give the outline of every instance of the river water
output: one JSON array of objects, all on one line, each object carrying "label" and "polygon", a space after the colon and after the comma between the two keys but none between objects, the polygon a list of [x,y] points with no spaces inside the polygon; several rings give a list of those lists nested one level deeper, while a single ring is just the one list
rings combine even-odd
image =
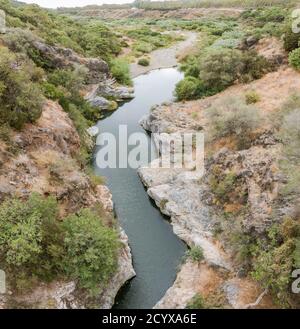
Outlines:
[{"label": "river water", "polygon": [[[171,225],[156,207],[148,196],[137,174],[136,169],[127,168],[123,169],[99,169],[95,162],[95,170],[97,174],[106,177],[106,182],[112,193],[117,217],[128,236],[133,256],[134,266],[137,276],[132,280],[121,290],[116,299],[115,308],[126,309],[136,309],[152,308],[164,295],[166,291],[173,283],[176,277],[177,269],[186,250],[185,244],[173,233]],[[140,126],[139,121],[144,115],[148,113],[153,105],[162,103],[173,99],[173,93],[176,83],[182,79],[182,75],[176,68],[171,68],[151,71],[134,79],[135,98],[122,106],[117,110],[97,124],[101,132],[108,132],[118,136],[119,125],[127,125],[128,134],[140,132],[148,136]],[[95,157],[97,156],[98,148],[95,152]]]}]

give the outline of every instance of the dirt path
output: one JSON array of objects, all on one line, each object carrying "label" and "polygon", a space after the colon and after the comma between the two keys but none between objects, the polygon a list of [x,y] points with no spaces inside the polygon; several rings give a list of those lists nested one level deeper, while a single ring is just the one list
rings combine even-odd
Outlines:
[{"label": "dirt path", "polygon": [[158,49],[154,51],[150,54],[150,65],[146,67],[141,66],[136,63],[130,64],[130,69],[131,77],[134,78],[140,75],[148,72],[155,69],[175,67],[178,63],[176,57],[176,55],[187,48],[192,46],[196,42],[197,38],[197,34],[193,32],[181,32],[187,38],[183,41],[179,42],[175,44],[169,48]]}]

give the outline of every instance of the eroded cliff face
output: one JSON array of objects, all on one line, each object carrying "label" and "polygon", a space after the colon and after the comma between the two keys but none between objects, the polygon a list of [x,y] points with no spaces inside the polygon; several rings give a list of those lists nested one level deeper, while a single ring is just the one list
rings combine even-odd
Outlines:
[{"label": "eroded cliff face", "polygon": [[[33,191],[45,196],[51,195],[55,196],[59,203],[60,215],[64,216],[75,212],[82,208],[90,207],[97,204],[102,206],[103,211],[110,220],[106,225],[110,225],[114,222],[112,197],[107,187],[103,185],[95,185],[81,167],[75,159],[80,147],[80,140],[77,132],[67,114],[57,102],[47,101],[40,118],[35,124],[29,124],[20,132],[15,132],[12,137],[11,145],[18,150],[16,155],[7,149],[7,145],[1,145],[0,155],[1,159],[0,178],[0,199],[16,195],[21,198],[27,198]],[[1,297],[1,307],[5,308],[11,305],[22,305],[26,307],[49,308],[84,308],[90,306],[85,304],[85,299],[77,287],[75,282],[58,282],[38,285],[32,292],[16,295],[8,289],[8,294]],[[99,303],[94,307],[103,308],[109,308],[113,305],[115,296],[123,284],[135,275],[132,263],[132,259],[127,237],[117,223],[121,245],[118,258],[118,270],[111,279],[106,288],[97,299]]]}]

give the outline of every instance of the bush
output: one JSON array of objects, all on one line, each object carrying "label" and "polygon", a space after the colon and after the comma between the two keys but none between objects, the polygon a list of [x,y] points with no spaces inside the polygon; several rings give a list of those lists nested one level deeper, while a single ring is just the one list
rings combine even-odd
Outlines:
[{"label": "bush", "polygon": [[56,201],[52,198],[43,199],[34,193],[26,203],[16,199],[12,199],[3,203],[0,207],[0,241],[1,267],[7,269],[13,279],[13,284],[18,285],[18,280],[25,276],[28,278],[28,283],[36,277],[42,280],[51,280],[60,270],[59,263],[63,253],[61,248],[62,244],[62,240],[61,231],[56,221],[58,213]]},{"label": "bush", "polygon": [[200,74],[200,78],[203,82],[206,88],[215,92],[218,92],[233,84],[234,81],[239,77],[239,73],[242,68],[242,56],[241,51],[224,48],[219,49],[210,49],[200,60],[199,66]]},{"label": "bush", "polygon": [[300,48],[298,48],[294,50],[289,54],[289,62],[291,66],[298,70],[300,70]]},{"label": "bush", "polygon": [[149,66],[150,65],[150,61],[146,58],[141,58],[140,60],[139,58],[138,64],[142,66]]},{"label": "bush", "polygon": [[123,60],[117,59],[116,59],[111,62],[111,72],[114,78],[116,78],[117,81],[122,84],[131,85],[132,81],[131,82],[129,67],[128,63]]},{"label": "bush", "polygon": [[194,262],[199,262],[203,260],[204,258],[203,252],[202,248],[198,246],[194,246],[187,252],[187,256]]},{"label": "bush", "polygon": [[198,293],[188,302],[186,309],[205,309],[205,301],[203,297]]},{"label": "bush", "polygon": [[100,284],[103,286],[110,279],[117,267],[117,257],[118,245],[117,234],[115,231],[104,226],[96,215],[91,210],[83,210],[77,215],[73,215],[67,218],[63,224],[65,231],[65,236],[64,243],[67,255],[67,260],[65,268],[69,276],[79,280],[80,285],[84,288],[86,288],[95,293],[99,293]]},{"label": "bush", "polygon": [[19,129],[21,129],[26,122],[33,122],[39,118],[42,110],[43,98],[39,86],[32,80],[36,79],[33,75],[32,65],[21,60],[23,59],[16,56],[7,49],[2,47],[0,50],[0,123],[7,123],[12,127]]},{"label": "bush", "polygon": [[177,84],[175,89],[175,93],[177,98],[177,100],[181,101],[182,100],[190,100],[198,98],[204,95],[205,95],[201,82],[199,79],[189,76],[188,76],[178,83]]},{"label": "bush", "polygon": [[181,67],[187,78],[192,77],[198,79],[198,85],[196,80],[190,79],[185,83],[183,82],[180,86],[182,90],[179,89],[177,95],[179,95],[178,99],[191,99],[212,95],[221,91],[235,83],[237,81],[247,83],[255,79],[259,79],[266,73],[272,69],[272,67],[264,57],[257,55],[257,53],[253,51],[247,51],[243,52],[237,49],[231,49],[222,47],[206,46],[206,49],[196,56],[188,60]]},{"label": "bush", "polygon": [[17,289],[28,289],[37,280],[49,282],[59,277],[71,278],[78,281],[81,287],[88,289],[92,293],[96,293],[99,287],[103,287],[113,274],[117,266],[118,236],[115,230],[104,226],[101,219],[95,213],[88,209],[83,210],[77,215],[72,215],[66,218],[64,222],[59,221],[57,201],[51,197],[45,198],[33,193],[28,200],[23,202],[17,199],[11,199],[3,203],[0,207],[0,266],[7,271],[10,284]]},{"label": "bush", "polygon": [[248,92],[247,92],[245,96],[246,102],[247,105],[254,104],[260,101],[260,99],[261,99],[259,94],[255,91],[250,91]]},{"label": "bush", "polygon": [[239,148],[244,148],[248,147],[251,141],[251,137],[253,133],[260,125],[260,116],[258,111],[255,107],[248,105],[242,100],[239,98],[235,98],[231,97],[226,99],[219,102],[209,109],[209,114],[211,119],[212,131],[212,135],[213,139],[231,136],[235,136],[237,139]]},{"label": "bush", "polygon": [[299,47],[300,35],[300,33],[294,33],[292,29],[292,23],[290,20],[287,25],[284,36],[284,47],[286,51],[290,52],[294,50]]}]

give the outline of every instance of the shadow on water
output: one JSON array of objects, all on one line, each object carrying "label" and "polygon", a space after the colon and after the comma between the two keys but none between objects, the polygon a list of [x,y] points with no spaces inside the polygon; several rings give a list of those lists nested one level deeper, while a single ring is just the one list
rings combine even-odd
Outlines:
[{"label": "shadow on water", "polygon": [[[170,223],[160,212],[153,202],[148,196],[139,178],[135,169],[128,168],[124,169],[99,169],[95,161],[95,172],[99,175],[106,177],[107,184],[112,192],[117,216],[129,239],[134,261],[134,265],[137,276],[121,289],[117,297],[114,308],[125,309],[136,309],[152,308],[162,297],[175,280],[177,269],[186,250],[186,246],[173,232]],[[97,124],[101,132],[109,132],[118,137],[118,131],[119,125],[127,125],[128,135],[139,131],[149,137],[139,125],[139,121],[144,115],[149,113],[151,106],[173,100],[173,93],[176,83],[182,79],[182,75],[176,68],[156,70],[134,79],[135,98],[124,104],[116,111]],[[95,151],[95,159],[97,155],[98,147]],[[130,146],[127,151],[130,152]]]}]

